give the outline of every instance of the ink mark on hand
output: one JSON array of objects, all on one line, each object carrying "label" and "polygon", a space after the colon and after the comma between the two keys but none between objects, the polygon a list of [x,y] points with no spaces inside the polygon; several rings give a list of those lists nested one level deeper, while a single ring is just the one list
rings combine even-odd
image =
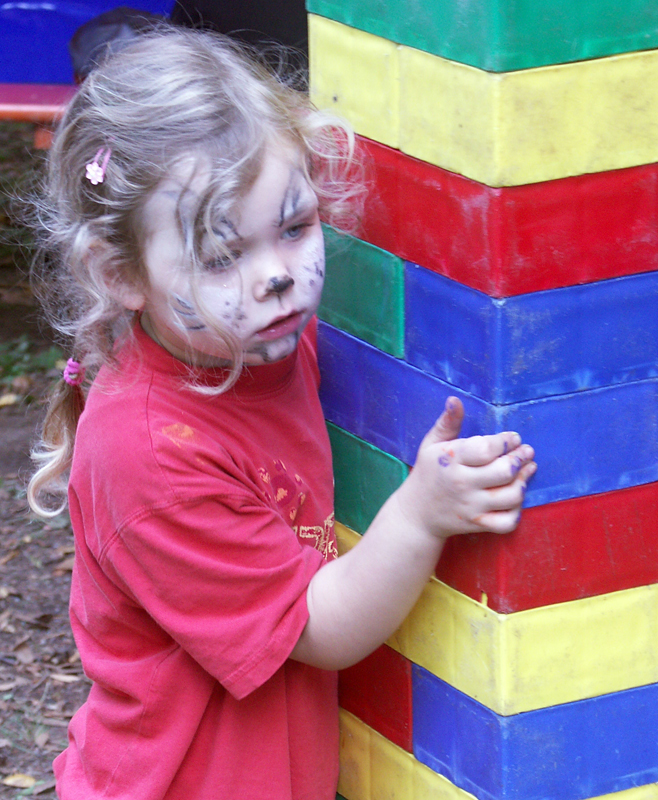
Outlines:
[{"label": "ink mark on hand", "polygon": [[451,463],[454,456],[454,450],[450,449],[445,452],[438,458],[438,462],[440,466],[444,467],[448,467]]}]

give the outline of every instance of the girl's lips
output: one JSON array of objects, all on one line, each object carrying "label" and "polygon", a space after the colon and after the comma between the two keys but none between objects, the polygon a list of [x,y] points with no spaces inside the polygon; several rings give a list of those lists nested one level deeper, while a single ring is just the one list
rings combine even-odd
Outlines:
[{"label": "girl's lips", "polygon": [[275,321],[267,327],[256,333],[256,339],[263,341],[270,341],[287,335],[296,331],[302,322],[303,316],[302,312],[294,312],[291,314]]}]

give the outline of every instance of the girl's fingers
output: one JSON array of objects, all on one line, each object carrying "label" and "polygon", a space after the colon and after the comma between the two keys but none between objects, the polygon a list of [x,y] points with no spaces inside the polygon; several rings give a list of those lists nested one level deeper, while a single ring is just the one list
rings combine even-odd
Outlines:
[{"label": "girl's fingers", "polygon": [[503,432],[498,434],[482,436],[476,436],[449,443],[454,446],[460,463],[467,466],[477,467],[489,464],[504,455],[516,450],[521,444],[521,436],[515,432]]},{"label": "girl's fingers", "polygon": [[504,534],[512,532],[517,526],[521,517],[521,512],[520,507],[505,511],[494,511],[482,514],[473,521],[483,530],[499,534]]},{"label": "girl's fingers", "polygon": [[520,507],[523,502],[527,488],[527,482],[536,469],[534,462],[530,463],[519,474],[519,478],[509,484],[486,489],[482,490],[486,493],[484,503],[488,510],[494,511],[509,510]]},{"label": "girl's fingers", "polygon": [[490,489],[497,487],[509,485],[522,475],[522,480],[527,480],[536,469],[536,463],[528,474],[528,464],[533,463],[534,451],[531,446],[524,444],[508,455],[502,456],[490,463],[473,469],[470,478],[475,486],[482,489]]}]

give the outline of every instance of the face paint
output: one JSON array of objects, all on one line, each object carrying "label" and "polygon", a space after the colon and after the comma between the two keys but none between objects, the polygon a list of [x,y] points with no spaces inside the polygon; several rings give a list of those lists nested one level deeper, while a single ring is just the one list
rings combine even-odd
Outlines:
[{"label": "face paint", "polygon": [[199,330],[203,330],[207,327],[196,313],[192,304],[177,295],[174,295],[174,310],[180,319],[181,323],[185,329],[190,331]]},{"label": "face paint", "polygon": [[[219,220],[212,231],[222,242],[222,252],[214,251],[212,241],[205,246],[204,271],[195,277],[193,293],[188,270],[184,269],[185,248],[179,222],[188,205],[187,193],[200,197],[207,185],[208,175],[197,165],[167,179],[145,204],[144,217],[148,235],[144,255],[149,284],[144,303],[145,329],[171,353],[187,362],[207,366],[224,365],[229,354],[205,321],[207,314],[242,344],[246,364],[256,365],[277,361],[293,352],[306,325],[319,306],[324,274],[324,247],[316,195],[304,176],[300,154],[294,150],[278,146],[267,151],[258,177],[236,207],[230,219]],[[192,300],[199,297],[200,309]]]}]

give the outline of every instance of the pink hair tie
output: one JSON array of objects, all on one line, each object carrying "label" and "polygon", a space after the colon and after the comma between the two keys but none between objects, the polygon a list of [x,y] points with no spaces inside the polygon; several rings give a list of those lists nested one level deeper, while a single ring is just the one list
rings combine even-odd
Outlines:
[{"label": "pink hair tie", "polygon": [[[92,162],[86,164],[86,172],[85,176],[93,185],[97,185],[103,183],[108,163],[112,152],[110,148],[101,147],[97,152]],[[104,152],[106,151],[101,164],[99,161]]]},{"label": "pink hair tie", "polygon": [[83,383],[85,376],[85,368],[78,362],[71,358],[69,358],[63,373],[63,378],[65,382],[71,386],[79,386]]}]

